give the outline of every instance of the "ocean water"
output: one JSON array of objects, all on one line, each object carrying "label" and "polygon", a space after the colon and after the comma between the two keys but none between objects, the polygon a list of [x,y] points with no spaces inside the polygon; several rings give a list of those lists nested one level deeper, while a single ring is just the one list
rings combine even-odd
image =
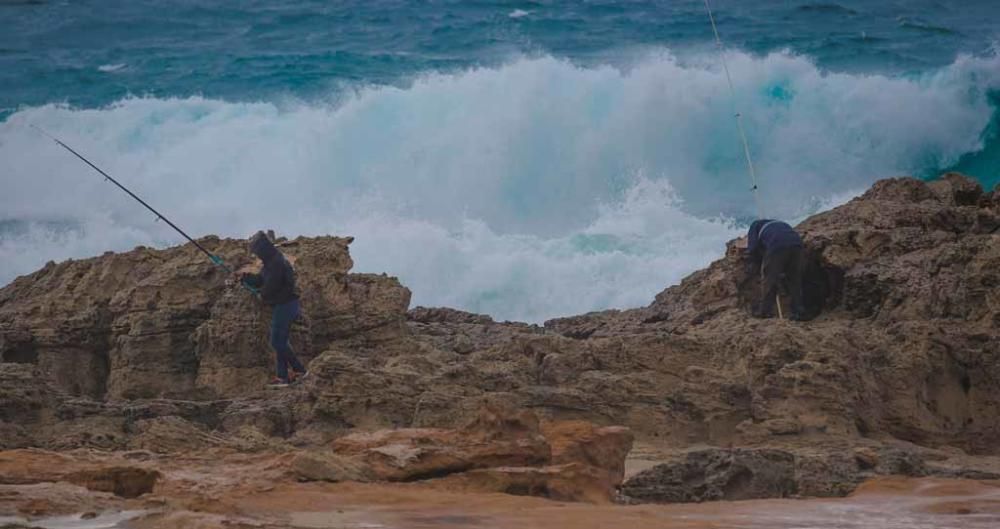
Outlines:
[{"label": "ocean water", "polygon": [[712,1],[737,96],[731,98],[703,1],[287,1],[90,1],[0,0],[0,285],[52,261],[182,241],[169,228],[30,126],[45,128],[82,152],[193,234],[245,237],[263,227],[285,235],[352,234],[356,270],[395,274],[414,291],[414,304],[452,306],[508,319],[535,321],[584,311],[645,305],[659,291],[716,258],[756,213],[732,112],[741,111],[759,177],[763,215],[794,220],[847,200],[879,178],[906,174],[926,177],[957,168],[991,187],[1000,181],[1000,56],[1000,3],[995,0],[807,0]]}]

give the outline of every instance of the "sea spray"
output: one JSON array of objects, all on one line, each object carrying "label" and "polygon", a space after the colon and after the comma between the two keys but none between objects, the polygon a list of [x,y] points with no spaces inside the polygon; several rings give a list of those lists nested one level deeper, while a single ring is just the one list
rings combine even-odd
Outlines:
[{"label": "sea spray", "polygon": [[[287,235],[333,233],[353,235],[356,270],[395,274],[414,291],[414,304],[453,306],[531,322],[589,310],[646,305],[655,293],[718,256],[753,210],[722,72],[710,56],[678,56],[661,52],[638,59],[629,68],[583,67],[549,57],[517,59],[501,67],[425,75],[404,88],[359,86],[352,94],[336,94],[336,103],[294,101],[245,103],[196,98],[173,99],[131,98],[97,110],[51,105],[19,110],[0,124],[0,183],[6,191],[0,198],[0,283],[35,269],[46,261],[179,241],[141,209],[111,197],[68,156],[27,125],[34,123],[67,140],[139,193],[153,196],[195,233],[245,237],[262,227]],[[783,52],[759,57],[733,51],[729,59],[759,171],[766,214],[796,219],[881,177],[933,172],[981,149],[992,112],[988,94],[1000,86],[1000,60],[962,57],[946,68],[923,75],[894,77],[823,72],[806,58]]]}]

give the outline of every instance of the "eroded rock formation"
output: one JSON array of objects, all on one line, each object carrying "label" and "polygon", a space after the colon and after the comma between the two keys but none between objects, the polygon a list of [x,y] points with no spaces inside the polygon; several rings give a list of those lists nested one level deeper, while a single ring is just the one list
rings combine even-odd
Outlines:
[{"label": "eroded rock formation", "polygon": [[[571,474],[620,482],[621,471],[592,463],[616,461],[620,454],[573,441],[602,435],[603,427],[626,426],[646,450],[645,469],[626,482],[623,492],[640,501],[694,501],[772,496],[848,494],[860,481],[879,474],[996,477],[983,458],[1000,455],[1000,196],[954,173],[930,183],[908,178],[881,181],[862,196],[800,224],[806,245],[809,323],[750,319],[747,310],[758,294],[755,277],[734,240],[721,259],[657,295],[649,307],[560,318],[540,326],[506,322],[450,309],[408,308],[410,293],[392,277],[351,274],[347,238],[300,238],[281,245],[298,269],[306,314],[293,339],[310,363],[310,381],[280,395],[258,391],[272,360],[266,345],[266,313],[240,290],[226,287],[220,273],[190,246],[161,250],[143,249],[47,266],[0,289],[0,430],[3,447],[139,449],[165,454],[203,446],[249,451],[310,447],[293,466],[313,473],[310,479],[407,479],[408,474],[388,475],[363,452],[313,450],[363,440],[425,435],[428,446],[478,417],[484,400],[530,410],[541,422],[539,434],[551,451],[542,466],[459,465],[463,487],[488,489],[507,482],[513,490],[540,491]],[[206,238],[202,243],[238,267],[252,265],[241,241]],[[545,429],[554,423],[572,433],[555,435]]]},{"label": "eroded rock formation", "polygon": [[[0,352],[4,362],[36,364],[53,388],[69,395],[112,400],[164,397],[205,399],[238,396],[258,389],[272,362],[267,343],[268,311],[244,291],[227,287],[224,274],[191,245],[163,250],[140,248],[125,253],[49,264],[33,274],[19,278],[0,291]],[[285,241],[278,245],[297,265],[307,315],[293,330],[293,343],[307,359],[341,341],[357,342],[400,334],[411,294],[392,277],[348,273],[353,264],[347,248],[352,238],[323,237]],[[201,244],[236,268],[254,266],[254,260],[241,241],[204,238]]]},{"label": "eroded rock formation", "polygon": [[598,427],[582,421],[562,421],[543,423],[531,411],[511,409],[507,404],[484,402],[477,417],[459,429],[411,428],[354,433],[338,438],[328,450],[304,452],[291,461],[296,475],[303,480],[412,482],[428,480],[435,487],[451,490],[503,493],[540,496],[560,500],[605,503],[612,501],[624,475],[624,462],[633,442],[631,431],[622,427]]}]

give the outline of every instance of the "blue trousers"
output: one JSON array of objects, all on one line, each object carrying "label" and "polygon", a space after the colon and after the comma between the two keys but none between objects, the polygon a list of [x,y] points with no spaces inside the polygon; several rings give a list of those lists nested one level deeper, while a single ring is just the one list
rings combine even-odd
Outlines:
[{"label": "blue trousers", "polygon": [[270,343],[276,354],[276,360],[277,376],[286,381],[288,380],[288,368],[292,369],[299,373],[304,373],[305,369],[297,358],[289,342],[291,326],[294,321],[298,318],[300,311],[299,301],[297,299],[287,303],[274,306],[272,310],[272,317],[270,337]]}]

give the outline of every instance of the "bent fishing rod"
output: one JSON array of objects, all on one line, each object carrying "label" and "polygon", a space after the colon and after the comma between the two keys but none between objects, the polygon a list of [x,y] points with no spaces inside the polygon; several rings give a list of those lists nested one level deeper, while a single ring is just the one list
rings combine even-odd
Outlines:
[{"label": "bent fishing rod", "polygon": [[[111,182],[155,215],[157,221],[162,220],[186,239],[209,258],[215,265],[220,267],[230,275],[235,275],[235,271],[224,262],[222,258],[212,253],[191,237],[179,227],[118,181],[68,145],[39,127],[32,124],[30,126],[49,138],[81,160],[103,176],[105,180]],[[257,289],[240,280],[240,285],[256,297],[260,297]]]}]

